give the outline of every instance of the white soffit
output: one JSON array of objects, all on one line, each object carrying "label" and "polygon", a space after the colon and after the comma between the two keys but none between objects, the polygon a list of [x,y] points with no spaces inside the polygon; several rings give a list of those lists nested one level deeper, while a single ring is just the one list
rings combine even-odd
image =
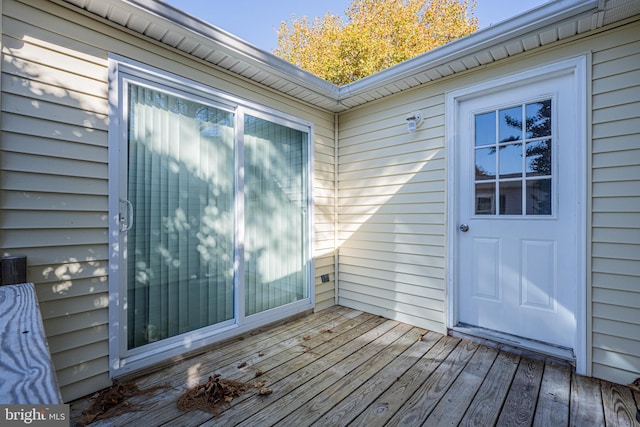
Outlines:
[{"label": "white soffit", "polygon": [[378,73],[345,86],[339,87],[315,76],[223,30],[160,1],[148,0],[62,0],[116,24],[184,52],[247,79],[330,112],[339,112],[458,73],[526,52],[640,14],[640,0],[555,0],[510,19],[479,31]]}]

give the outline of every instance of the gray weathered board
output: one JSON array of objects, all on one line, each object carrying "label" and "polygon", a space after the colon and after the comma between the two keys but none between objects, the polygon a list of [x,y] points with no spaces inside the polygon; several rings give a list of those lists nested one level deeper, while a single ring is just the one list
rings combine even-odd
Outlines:
[{"label": "gray weathered board", "polygon": [[[335,306],[316,313],[257,329],[213,346],[201,355],[182,359],[140,376],[134,383],[141,390],[149,390],[124,402],[117,417],[93,421],[91,427],[134,426],[238,426],[316,427],[339,426],[467,426],[520,425],[536,427],[561,426],[593,426],[640,427],[635,420],[640,394],[625,386],[578,375],[570,366],[557,364],[557,360],[532,359],[491,346],[441,334],[345,307]],[[219,414],[199,410],[185,411],[179,409],[177,403],[185,391],[197,384],[202,384],[215,374],[225,378],[254,384],[258,381],[271,390],[270,394],[260,395],[257,386],[219,408]],[[96,400],[89,396],[71,403],[72,421],[81,421],[82,415]]]},{"label": "gray weathered board", "polygon": [[62,401],[49,351],[33,283],[24,283],[12,285],[0,286],[0,404],[58,404]]}]

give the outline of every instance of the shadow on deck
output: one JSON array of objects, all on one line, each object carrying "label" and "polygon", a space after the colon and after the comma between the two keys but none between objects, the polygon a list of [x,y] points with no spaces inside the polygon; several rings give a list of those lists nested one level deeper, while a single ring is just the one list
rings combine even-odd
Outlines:
[{"label": "shadow on deck", "polygon": [[[443,335],[344,307],[332,308],[254,333],[249,333],[211,348],[208,352],[138,378],[134,381],[140,389],[165,386],[153,392],[132,397],[120,416],[93,422],[91,426],[198,426],[202,425],[285,426],[377,426],[388,425],[433,426],[456,425],[487,426],[491,425],[582,426],[640,426],[636,418],[640,405],[640,393],[624,386],[577,375],[569,368],[551,362],[528,358],[462,339]],[[177,400],[188,388],[203,383],[215,373],[222,378],[251,383],[261,380],[273,393],[259,396],[258,389],[253,389],[227,404],[218,416],[199,410],[186,412],[178,409]],[[92,400],[84,398],[71,404],[74,425]]]}]

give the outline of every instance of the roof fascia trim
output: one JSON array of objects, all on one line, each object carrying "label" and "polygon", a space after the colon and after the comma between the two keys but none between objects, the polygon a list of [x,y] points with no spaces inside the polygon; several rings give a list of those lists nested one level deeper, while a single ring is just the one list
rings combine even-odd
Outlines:
[{"label": "roof fascia trim", "polygon": [[341,101],[402,80],[425,70],[436,68],[457,59],[463,58],[524,35],[570,18],[589,12],[597,12],[600,0],[562,0],[545,4],[521,15],[476,32],[425,53],[355,82],[340,87],[339,100]]},{"label": "roof fascia trim", "polygon": [[234,57],[239,58],[251,65],[253,65],[319,94],[336,102],[340,91],[338,86],[312,74],[268,52],[261,50],[244,40],[209,23],[161,1],[147,0],[123,0],[120,4],[124,3],[156,16],[173,25],[216,43],[218,50],[223,51]]},{"label": "roof fascia trim", "polygon": [[[186,36],[200,38],[201,43],[209,42],[211,48],[272,75],[277,78],[295,85],[328,101],[333,107],[325,106],[321,108],[334,112],[342,112],[349,109],[347,100],[374,92],[385,87],[425,72],[504,44],[562,22],[589,13],[597,13],[603,9],[604,0],[555,0],[454,41],[355,82],[342,86],[338,86],[312,74],[226,31],[159,0],[99,0],[112,6],[123,8],[133,15],[140,13],[155,17],[173,30]],[[56,2],[62,1],[78,5],[91,0],[51,0]]]}]

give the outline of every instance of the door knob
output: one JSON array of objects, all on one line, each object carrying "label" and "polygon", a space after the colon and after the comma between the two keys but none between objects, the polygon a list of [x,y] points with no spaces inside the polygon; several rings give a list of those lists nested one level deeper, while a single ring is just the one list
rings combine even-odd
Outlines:
[{"label": "door knob", "polygon": [[469,226],[466,224],[462,224],[459,226],[459,230],[463,232],[467,232],[469,230]]}]

